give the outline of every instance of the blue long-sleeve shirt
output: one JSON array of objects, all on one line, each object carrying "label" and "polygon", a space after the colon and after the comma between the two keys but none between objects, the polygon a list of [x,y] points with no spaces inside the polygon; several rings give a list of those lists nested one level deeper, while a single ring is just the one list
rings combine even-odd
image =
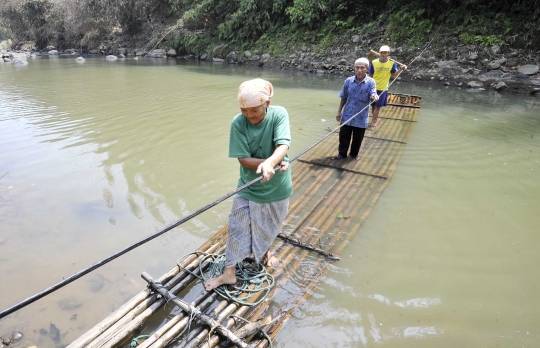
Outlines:
[{"label": "blue long-sleeve shirt", "polygon": [[376,85],[374,80],[370,77],[366,75],[362,82],[357,81],[356,76],[352,76],[346,79],[339,95],[340,98],[346,100],[346,102],[342,111],[342,117],[341,122],[342,124],[361,111],[362,112],[347,124],[350,126],[361,128],[368,128],[369,109],[370,99],[372,95],[376,95]]}]

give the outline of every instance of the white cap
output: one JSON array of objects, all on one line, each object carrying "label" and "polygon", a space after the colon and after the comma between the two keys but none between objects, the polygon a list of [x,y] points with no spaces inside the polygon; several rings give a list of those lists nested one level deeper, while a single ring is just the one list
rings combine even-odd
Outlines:
[{"label": "white cap", "polygon": [[355,61],[354,65],[356,65],[360,63],[364,64],[369,67],[370,64],[368,59],[366,58],[359,58]]},{"label": "white cap", "polygon": [[380,47],[379,52],[390,52],[390,47],[386,45],[384,45]]}]

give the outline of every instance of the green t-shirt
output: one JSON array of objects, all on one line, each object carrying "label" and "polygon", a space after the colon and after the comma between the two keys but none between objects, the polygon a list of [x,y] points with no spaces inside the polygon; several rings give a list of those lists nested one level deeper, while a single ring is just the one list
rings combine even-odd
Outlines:
[{"label": "green t-shirt", "polygon": [[[255,158],[266,159],[272,155],[278,145],[285,145],[290,146],[291,140],[289,121],[287,110],[280,106],[268,106],[266,117],[260,124],[254,125],[241,113],[235,116],[231,125],[229,149],[229,157],[234,158]],[[249,200],[259,203],[267,203],[282,200],[291,196],[292,192],[291,170],[290,166],[286,172],[276,172],[274,176],[268,181],[264,183],[258,182],[239,192],[239,195]],[[240,165],[240,177],[238,183],[238,187],[243,185],[260,176],[255,170]],[[288,156],[283,160],[288,161]]]}]

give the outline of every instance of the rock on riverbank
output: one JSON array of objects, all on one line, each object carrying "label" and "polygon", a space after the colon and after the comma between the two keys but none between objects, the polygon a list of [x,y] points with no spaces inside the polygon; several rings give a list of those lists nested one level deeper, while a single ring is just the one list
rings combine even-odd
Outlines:
[{"label": "rock on riverbank", "polygon": [[[385,42],[391,46],[391,58],[408,65],[408,70],[400,75],[399,80],[483,90],[529,94],[540,98],[540,63],[539,52],[535,52],[497,46],[485,47],[481,45],[462,45],[456,37],[443,43],[434,42],[427,47],[412,47],[389,42],[389,38],[353,35],[352,37],[342,37],[331,45],[329,49],[321,50],[315,45],[305,46],[295,49],[284,56],[273,56],[267,53],[254,50],[238,51],[225,44],[221,44],[201,55],[177,55],[175,48],[167,46],[167,42],[149,51],[136,47],[137,41],[126,41],[120,36],[113,42],[107,42],[89,53],[102,53],[124,57],[144,56],[159,59],[197,59],[223,64],[242,64],[277,69],[302,71],[322,75],[353,75],[353,61],[359,57],[366,56],[371,49],[378,50],[378,43]],[[4,50],[1,55],[9,57],[14,54],[30,56],[31,51],[8,52]],[[77,54],[75,49],[64,50],[61,54]],[[54,47],[49,47],[42,54],[50,54]]]},{"label": "rock on riverbank", "polygon": [[[508,48],[503,50],[497,46],[487,48],[480,46],[470,46],[464,45],[442,49],[427,50],[422,54],[419,48],[395,46],[391,50],[391,58],[408,65],[408,70],[400,75],[399,80],[485,90],[492,90],[530,94],[540,98],[540,77],[538,61],[538,56],[533,56],[529,53],[521,50]],[[356,58],[366,56],[372,46],[369,42],[359,43],[354,36],[350,42],[335,50],[321,53],[314,47],[305,46],[285,57],[274,57],[268,54],[257,54],[251,51],[220,53],[223,49],[214,51],[214,56],[208,55],[203,55],[199,58],[203,60],[214,60],[220,58],[231,64],[245,64],[278,69],[303,71],[317,74],[348,75],[353,75],[353,63]]]}]

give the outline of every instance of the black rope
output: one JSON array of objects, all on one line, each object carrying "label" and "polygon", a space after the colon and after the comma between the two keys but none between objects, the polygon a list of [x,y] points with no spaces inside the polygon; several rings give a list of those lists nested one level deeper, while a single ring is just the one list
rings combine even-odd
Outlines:
[{"label": "black rope", "polygon": [[[130,251],[154,239],[176,227],[188,221],[213,207],[239,192],[256,183],[262,180],[262,175],[230,192],[183,218],[169,225],[160,231],[148,236],[133,244],[86,268],[74,274],[30,297],[0,312],[0,319],[34,302],[74,281]],[[342,127],[351,121],[374,103],[372,100],[368,105],[354,115],[348,120],[341,124],[316,142],[292,158],[290,164],[312,149],[330,136]],[[399,76],[403,70],[400,70],[396,77],[382,93],[387,93],[388,89]],[[432,38],[424,50],[410,64],[420,57],[431,44]],[[279,165],[273,170],[277,170],[281,167]]]},{"label": "black rope", "polygon": [[[264,177],[260,176],[230,192],[183,218],[171,224],[162,230],[146,237],[135,243],[84,269],[32,296],[0,312],[0,319],[32,303],[78,279],[96,269],[104,265],[130,251],[152,240],[204,212],[222,202],[228,198],[250,186],[260,181]],[[290,162],[294,161],[320,143],[344,125],[348,123],[373,103],[371,101],[366,107],[328,134],[293,158]],[[278,170],[281,166],[277,166],[274,170]]]},{"label": "black rope", "polygon": [[[204,206],[196,211],[164,228],[163,230],[148,236],[135,243],[84,269],[32,296],[0,312],[0,319],[32,303],[78,279],[92,271],[102,266],[124,254],[152,240],[198,215],[222,202],[228,198],[263,179],[261,176],[224,195],[213,202]],[[279,168],[280,167],[276,167],[275,170]]]}]

